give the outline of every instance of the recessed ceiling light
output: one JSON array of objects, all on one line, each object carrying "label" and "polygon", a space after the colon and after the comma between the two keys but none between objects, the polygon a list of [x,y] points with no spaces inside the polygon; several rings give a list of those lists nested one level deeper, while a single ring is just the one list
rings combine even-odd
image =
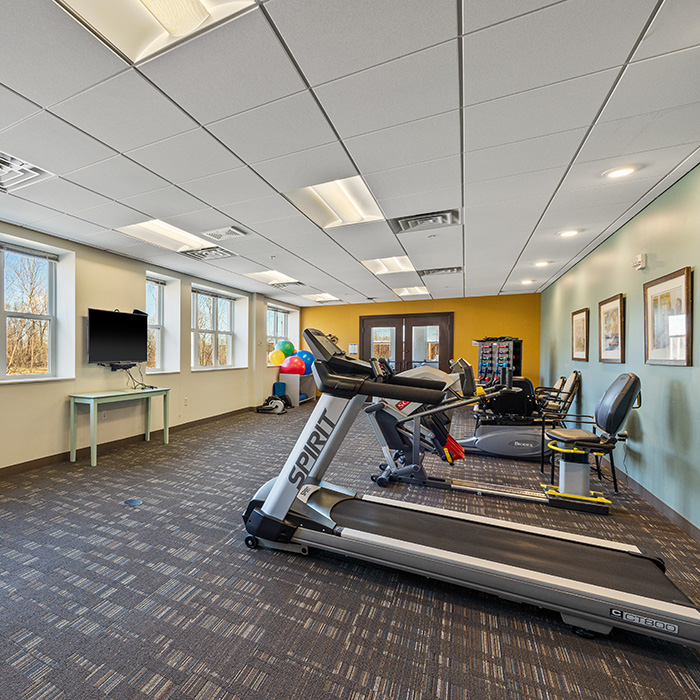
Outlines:
[{"label": "recessed ceiling light", "polygon": [[580,232],[577,230],[566,230],[558,233],[559,236],[564,237],[572,237],[578,234]]},{"label": "recessed ceiling light", "polygon": [[276,270],[265,271],[245,274],[245,276],[257,281],[271,285],[282,284],[288,284],[296,282],[298,281]]},{"label": "recessed ceiling light", "polygon": [[381,220],[385,218],[361,176],[355,176],[350,178],[327,182],[284,193],[287,198],[303,213],[321,228],[326,229]]},{"label": "recessed ceiling light", "polygon": [[538,261],[540,262],[536,262],[535,265],[537,267],[544,267],[548,265],[550,263],[547,261]]},{"label": "recessed ceiling light", "polygon": [[211,247],[212,244],[196,236],[155,218],[141,223],[114,229],[124,234],[171,251],[178,252],[193,250],[200,250],[207,247]]},{"label": "recessed ceiling light", "polygon": [[376,275],[380,275],[401,272],[410,272],[416,270],[407,256],[396,256],[394,257],[361,261],[364,266]]},{"label": "recessed ceiling light", "polygon": [[626,166],[610,170],[604,172],[603,175],[608,178],[618,178],[627,176],[636,171],[637,167],[635,166]]},{"label": "recessed ceiling light", "polygon": [[521,283],[524,285],[529,285],[533,283],[535,281],[531,279],[526,279],[521,281]]},{"label": "recessed ceiling light", "polygon": [[412,287],[396,288],[391,291],[402,297],[406,296],[423,295],[429,295],[428,287],[422,286],[414,286]]},{"label": "recessed ceiling light", "polygon": [[87,0],[55,0],[102,40],[109,44],[131,61],[136,62],[172,45],[191,33],[256,5],[255,0],[122,0],[118,2]]},{"label": "recessed ceiling light", "polygon": [[319,294],[305,295],[301,295],[305,298],[318,303],[327,303],[335,301],[341,301],[336,297],[327,293],[317,293]]}]

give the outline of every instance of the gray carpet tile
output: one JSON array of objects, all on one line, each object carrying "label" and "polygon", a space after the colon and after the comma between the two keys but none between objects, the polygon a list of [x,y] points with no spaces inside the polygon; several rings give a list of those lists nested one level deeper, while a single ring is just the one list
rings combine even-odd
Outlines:
[{"label": "gray carpet tile", "polygon": [[[0,478],[0,699],[5,700],[125,698],[218,700],[282,698],[371,700],[383,698],[401,700],[601,700],[700,697],[700,651],[624,631],[591,640],[579,638],[552,612],[328,553],[306,557],[245,547],[241,514],[257,488],[277,472],[312,409],[307,405],[280,416],[246,413],[173,432],[170,445],[137,442],[101,454],[96,468],[87,459]],[[364,415],[360,415],[328,473],[329,480],[355,490],[637,544],[663,553],[671,576],[693,600],[700,600],[700,546],[624,486],[616,495],[607,479],[599,486],[614,502],[610,516],[582,514],[524,502],[401,485],[380,489],[369,480],[382,458]],[[543,479],[536,464],[472,456],[449,467],[431,456],[426,465],[437,474],[537,488]],[[473,429],[468,415],[456,414],[452,431],[458,438]],[[125,506],[128,498],[142,499],[141,506]],[[617,460],[624,465],[623,446]]]}]

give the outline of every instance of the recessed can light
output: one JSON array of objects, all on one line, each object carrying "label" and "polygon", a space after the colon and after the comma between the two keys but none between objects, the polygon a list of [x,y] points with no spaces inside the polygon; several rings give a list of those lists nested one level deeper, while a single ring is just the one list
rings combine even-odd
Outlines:
[{"label": "recessed can light", "polygon": [[527,280],[523,280],[520,282],[524,285],[529,285],[533,283],[535,281],[531,279],[525,279]]},{"label": "recessed can light", "polygon": [[547,261],[538,261],[540,262],[536,262],[535,265],[537,267],[544,267],[548,265],[550,263]]},{"label": "recessed can light", "polygon": [[558,233],[559,236],[564,237],[571,237],[576,235],[580,232],[577,230],[566,230]]},{"label": "recessed can light", "polygon": [[638,168],[635,166],[625,166],[623,167],[614,169],[606,171],[602,174],[606,177],[615,179],[616,178],[624,177],[633,173]]}]

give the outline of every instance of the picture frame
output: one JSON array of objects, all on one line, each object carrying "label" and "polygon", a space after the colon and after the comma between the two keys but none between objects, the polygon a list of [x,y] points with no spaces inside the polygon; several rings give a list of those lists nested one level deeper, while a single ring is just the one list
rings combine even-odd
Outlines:
[{"label": "picture frame", "polygon": [[692,366],[692,272],[690,267],[685,267],[644,284],[644,329],[645,363],[649,364],[679,366]]},{"label": "picture frame", "polygon": [[624,298],[623,294],[618,294],[601,301],[598,306],[599,314],[599,363],[625,363],[625,317]]},{"label": "picture frame", "polygon": [[587,362],[589,350],[589,308],[585,308],[572,312],[572,360]]}]

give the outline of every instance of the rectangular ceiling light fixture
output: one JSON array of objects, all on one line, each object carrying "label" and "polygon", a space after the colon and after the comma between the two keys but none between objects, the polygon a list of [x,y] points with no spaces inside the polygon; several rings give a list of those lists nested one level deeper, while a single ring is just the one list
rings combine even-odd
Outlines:
[{"label": "rectangular ceiling light fixture", "polygon": [[234,15],[257,5],[254,0],[54,0],[100,38],[133,63],[140,61],[168,47],[197,30],[206,28],[223,19]]},{"label": "rectangular ceiling light fixture", "polygon": [[301,295],[307,299],[313,301],[317,303],[327,303],[337,301],[341,301],[336,297],[327,293],[317,293],[319,294],[305,295]]},{"label": "rectangular ceiling light fixture", "polygon": [[260,282],[271,285],[275,285],[295,283],[298,281],[276,270],[269,270],[267,271],[246,274],[245,276]]},{"label": "rectangular ceiling light fixture", "polygon": [[380,220],[384,219],[382,213],[363,179],[359,176],[319,184],[284,193],[291,202],[312,221],[320,227],[326,229]]},{"label": "rectangular ceiling light fixture", "polygon": [[182,252],[194,250],[200,250],[207,247],[211,247],[211,244],[192,234],[159,220],[155,219],[141,223],[114,229],[119,232],[140,240],[174,252]]},{"label": "rectangular ceiling light fixture", "polygon": [[392,289],[392,291],[401,297],[410,296],[425,295],[429,295],[428,289],[424,286],[415,286],[411,287],[408,287]]},{"label": "rectangular ceiling light fixture", "polygon": [[363,265],[375,275],[380,275],[401,272],[411,272],[415,270],[408,256],[395,256],[386,258],[361,261]]}]

